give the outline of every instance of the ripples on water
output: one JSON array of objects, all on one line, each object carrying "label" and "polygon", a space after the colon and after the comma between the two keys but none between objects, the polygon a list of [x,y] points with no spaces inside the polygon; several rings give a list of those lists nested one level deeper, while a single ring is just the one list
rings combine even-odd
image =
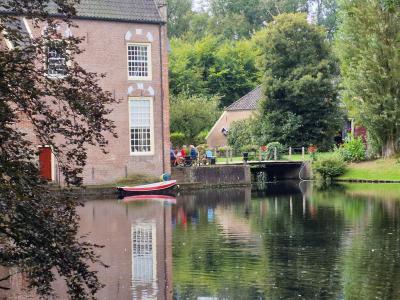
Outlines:
[{"label": "ripples on water", "polygon": [[[127,203],[114,200],[88,201],[80,211],[81,219],[80,233],[88,233],[91,241],[106,246],[100,252],[103,261],[111,267],[98,269],[100,280],[107,286],[97,295],[97,299],[196,299],[200,300],[231,299],[400,299],[400,186],[354,185],[323,190],[308,185],[295,183],[268,185],[261,190],[241,189],[231,189],[199,191],[192,194],[179,196],[176,203],[151,201]],[[60,298],[65,299],[65,286],[58,280],[54,286]],[[9,299],[28,299],[23,297],[9,297]],[[19,287],[16,280],[13,287]]]}]

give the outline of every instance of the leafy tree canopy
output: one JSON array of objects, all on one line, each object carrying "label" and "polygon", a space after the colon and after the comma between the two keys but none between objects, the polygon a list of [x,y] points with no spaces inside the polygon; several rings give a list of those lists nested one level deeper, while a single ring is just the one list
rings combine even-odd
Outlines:
[{"label": "leafy tree canopy", "polygon": [[194,43],[180,39],[174,39],[171,43],[172,51],[170,55],[170,90],[173,95],[178,95],[182,93],[189,95],[202,95],[209,97],[217,94],[220,98],[219,105],[221,108],[230,104],[244,95],[256,86],[259,77],[259,73],[256,67],[256,53],[251,42],[247,41],[232,42],[228,41],[221,42],[219,39],[213,36],[208,36]]},{"label": "leafy tree canopy", "polygon": [[[8,11],[14,14],[0,14],[0,106],[0,240],[2,244],[0,248],[0,265],[7,267],[17,267],[18,272],[23,272],[29,281],[29,287],[34,288],[43,298],[53,293],[51,284],[55,277],[54,270],[65,279],[70,297],[74,299],[85,299],[93,296],[102,286],[98,280],[95,272],[90,270],[89,264],[98,260],[90,243],[83,242],[77,238],[78,220],[75,211],[77,204],[72,198],[64,196],[55,196],[40,178],[37,161],[37,144],[51,146],[63,176],[68,184],[79,185],[81,181],[81,173],[86,161],[87,145],[95,145],[104,151],[107,143],[104,133],[114,134],[114,124],[106,117],[110,111],[108,105],[114,102],[110,93],[103,91],[98,82],[101,76],[86,71],[74,60],[81,52],[79,45],[83,39],[76,37],[63,37],[56,28],[63,23],[74,27],[69,17],[75,14],[74,5],[76,1],[53,1],[51,9],[64,17],[58,21],[53,19],[45,12],[49,10],[49,1],[39,0],[24,1],[20,0],[0,1],[0,11]],[[65,75],[55,80],[46,75],[46,49],[50,44],[60,52],[69,63],[64,65]],[[47,23],[46,34],[31,39],[21,28],[21,24],[15,16],[24,16],[37,28],[43,22]],[[33,144],[21,125],[22,122],[31,124],[38,143]],[[14,47],[6,47],[6,41]],[[0,282],[8,278],[0,278]]]},{"label": "leafy tree canopy", "polygon": [[356,0],[351,2],[345,1],[340,1],[341,14],[340,12],[341,24],[340,29],[337,35],[336,48],[340,63],[342,73],[345,98],[346,102],[354,108],[358,118],[367,129],[372,141],[383,147],[385,156],[390,156],[400,150],[400,125],[398,121],[400,117],[399,99],[400,95],[399,87],[400,83],[400,9],[399,2],[388,0],[384,1],[376,0],[366,1]]},{"label": "leafy tree canopy", "polygon": [[257,39],[262,55],[262,60],[261,64],[265,75],[263,83],[266,97],[262,105],[258,136],[262,145],[272,141],[277,141],[288,146],[302,146],[313,144],[326,148],[332,144],[335,131],[339,130],[341,125],[341,117],[337,95],[336,78],[338,72],[323,30],[319,27],[308,23],[304,14],[282,14],[275,18],[273,22],[257,35]]},{"label": "leafy tree canopy", "polygon": [[171,132],[179,132],[183,133],[187,144],[192,144],[196,142],[196,137],[203,131],[210,130],[213,125],[218,118],[220,113],[218,109],[218,97],[207,98],[203,96],[188,96],[183,94],[178,95],[180,96],[172,97],[171,102],[170,114],[171,128]]}]

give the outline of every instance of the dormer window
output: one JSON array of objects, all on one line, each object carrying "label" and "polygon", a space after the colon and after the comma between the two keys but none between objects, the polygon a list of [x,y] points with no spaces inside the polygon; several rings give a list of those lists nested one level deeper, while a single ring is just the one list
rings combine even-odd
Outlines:
[{"label": "dormer window", "polygon": [[48,46],[47,51],[47,58],[46,62],[47,68],[47,75],[50,77],[58,78],[63,77],[66,75],[66,58],[64,52],[65,50],[62,49],[57,43],[58,42],[53,42]]},{"label": "dormer window", "polygon": [[152,76],[151,69],[151,44],[141,43],[128,43],[127,48],[128,75],[128,80],[151,80]]}]

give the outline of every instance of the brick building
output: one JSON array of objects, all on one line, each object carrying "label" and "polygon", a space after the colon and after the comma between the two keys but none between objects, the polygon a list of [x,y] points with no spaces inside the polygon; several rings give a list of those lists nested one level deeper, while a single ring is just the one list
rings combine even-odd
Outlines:
[{"label": "brick building", "polygon": [[[115,104],[109,118],[115,122],[118,139],[109,137],[108,154],[103,154],[97,147],[89,147],[87,164],[83,174],[85,185],[110,183],[134,174],[145,174],[155,176],[170,171],[169,152],[169,113],[168,90],[168,63],[166,17],[166,7],[163,0],[82,0],[77,6],[77,15],[74,19],[75,27],[60,26],[59,32],[65,36],[70,35],[85,37],[81,47],[85,50],[77,59],[81,66],[90,72],[105,73],[106,77],[100,81],[103,89],[111,92],[121,103]],[[58,171],[57,162],[50,149],[43,146],[40,152],[42,174],[50,180],[63,182]],[[48,50],[48,76],[56,78],[63,75],[58,67],[61,57],[56,51]],[[29,20],[21,18],[24,29],[33,37],[43,34],[46,24],[40,28],[34,28]],[[29,134],[33,133],[27,122],[22,125]]]},{"label": "brick building", "polygon": [[259,103],[263,97],[262,88],[260,85],[253,90],[226,108],[218,120],[208,134],[206,138],[208,147],[219,147],[228,145],[227,135],[229,130],[230,125],[234,122],[251,118],[257,110]]}]

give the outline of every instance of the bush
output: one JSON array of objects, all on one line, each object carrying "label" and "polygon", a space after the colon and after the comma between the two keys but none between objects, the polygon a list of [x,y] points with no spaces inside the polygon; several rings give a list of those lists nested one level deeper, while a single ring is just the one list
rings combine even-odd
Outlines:
[{"label": "bush", "polygon": [[202,131],[195,137],[194,142],[195,145],[205,144],[206,142],[206,138],[207,136],[209,131],[208,130],[204,130]]},{"label": "bush", "polygon": [[339,155],[346,161],[349,162],[355,162],[362,161],[366,159],[366,148],[364,143],[361,137],[353,138],[355,137],[351,136],[350,137],[346,139],[345,143],[336,150]]},{"label": "bush", "polygon": [[234,121],[230,126],[228,136],[228,144],[235,150],[233,151],[238,151],[242,150],[243,152],[243,147],[245,147],[252,143],[253,143],[252,128],[252,119],[245,119],[247,120]]},{"label": "bush", "polygon": [[174,132],[170,134],[170,140],[173,147],[182,146],[185,142],[185,137],[184,133],[180,132]]},{"label": "bush", "polygon": [[208,149],[208,145],[206,144],[201,144],[196,147],[199,154],[199,156],[200,156],[204,155],[207,149]]},{"label": "bush", "polygon": [[313,170],[318,174],[325,180],[334,178],[343,175],[346,169],[346,163],[340,155],[331,155],[333,156],[323,158],[316,160],[313,164]]},{"label": "bush", "polygon": [[273,160],[274,158],[275,149],[276,149],[277,159],[281,159],[282,158],[284,149],[282,144],[278,142],[272,142],[268,144],[267,145],[267,149],[265,154],[267,160]]}]

